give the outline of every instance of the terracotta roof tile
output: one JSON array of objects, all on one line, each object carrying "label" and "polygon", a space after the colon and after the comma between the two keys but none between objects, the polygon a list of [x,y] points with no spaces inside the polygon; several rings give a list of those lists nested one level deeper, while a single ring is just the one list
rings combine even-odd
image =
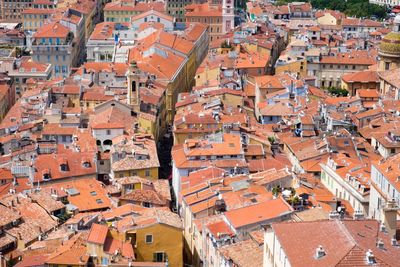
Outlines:
[{"label": "terracotta roof tile", "polygon": [[92,224],[89,234],[87,238],[87,241],[91,243],[99,244],[103,245],[105,244],[108,232],[108,227],[105,225],[96,224]]}]

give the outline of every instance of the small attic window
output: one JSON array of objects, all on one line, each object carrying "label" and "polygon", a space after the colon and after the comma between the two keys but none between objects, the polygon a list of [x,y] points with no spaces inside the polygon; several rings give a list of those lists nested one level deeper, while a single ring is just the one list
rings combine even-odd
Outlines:
[{"label": "small attic window", "polygon": [[61,171],[68,171],[68,165],[66,164],[61,164],[60,167]]},{"label": "small attic window", "polygon": [[90,168],[91,164],[90,165],[90,160],[88,158],[84,158],[82,161],[82,166],[85,168]]},{"label": "small attic window", "polygon": [[[92,191],[89,193],[93,196],[96,196],[97,194],[97,192],[96,191]],[[97,201],[97,200],[96,199],[96,201]]]},{"label": "small attic window", "polygon": [[103,204],[104,203],[102,199],[96,199],[96,203],[99,204]]}]

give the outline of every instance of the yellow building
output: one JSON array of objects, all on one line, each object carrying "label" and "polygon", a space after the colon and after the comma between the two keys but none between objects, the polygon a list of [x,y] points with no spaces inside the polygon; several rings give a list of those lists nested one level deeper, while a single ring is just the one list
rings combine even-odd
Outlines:
[{"label": "yellow building", "polygon": [[[185,36],[180,37],[170,33],[164,32],[156,32],[141,40],[141,45],[136,47],[134,53],[130,53],[131,57],[129,59],[131,63],[128,75],[128,103],[132,105],[138,109],[139,99],[138,91],[140,80],[140,73],[153,76],[157,78],[156,80],[162,83],[165,88],[165,105],[166,115],[165,120],[168,124],[172,124],[175,112],[175,106],[179,93],[188,91],[194,84],[194,77],[197,69],[207,52],[204,48],[208,41],[207,36],[207,29],[204,27],[196,27],[199,25],[192,25],[192,27],[185,32]],[[150,50],[156,46],[159,52],[155,53]],[[142,55],[152,53],[152,57]]]},{"label": "yellow building", "polygon": [[[239,127],[247,127],[247,117],[246,113],[232,113],[228,115],[221,113],[218,114],[218,119],[216,119],[216,114],[192,113],[186,113],[176,115],[173,128],[174,142],[175,145],[180,144],[184,144],[186,140],[191,139],[203,139],[208,135],[214,133],[222,131],[224,126],[230,125],[232,129],[239,129]],[[223,94],[223,96],[228,96],[232,99],[238,103],[243,103],[240,98],[235,99],[235,96],[227,94]],[[243,106],[243,104],[239,104],[234,107]]]},{"label": "yellow building", "polygon": [[124,232],[126,240],[130,240],[135,247],[136,261],[153,262],[166,262],[168,259],[169,266],[179,267],[183,266],[183,240],[182,223],[178,215],[170,211],[163,209],[150,209],[139,217],[135,217],[135,225],[128,227],[123,227],[126,229],[119,229],[120,232]]},{"label": "yellow building", "polygon": [[337,22],[340,22],[336,17],[329,13],[325,13],[325,14],[318,18],[317,19],[318,24],[321,25],[336,25],[341,24]]},{"label": "yellow building", "polygon": [[77,11],[83,15],[85,22],[85,40],[87,41],[89,38],[95,26],[100,20],[99,14],[100,10],[100,6],[98,1],[80,1],[69,7],[72,9]]},{"label": "yellow building", "polygon": [[258,53],[256,54],[265,55],[271,56],[271,53],[272,45],[269,46],[267,43],[263,43],[259,42],[261,43],[250,43],[244,44],[244,45],[249,52]]},{"label": "yellow building", "polygon": [[164,3],[158,2],[153,2],[149,3],[141,2],[135,3],[134,1],[130,2],[124,1],[114,1],[116,2],[107,3],[104,8],[104,21],[109,22],[130,22],[132,17],[150,10],[154,10],[165,14],[165,8]]},{"label": "yellow building", "polygon": [[129,170],[113,171],[114,174],[112,175],[116,178],[121,177],[132,176],[136,176],[145,177],[149,179],[158,179],[158,167],[153,167],[155,168],[136,169],[132,168]]},{"label": "yellow building", "polygon": [[307,61],[305,57],[299,56],[285,55],[281,55],[276,63],[275,74],[279,74],[288,73],[298,74],[302,77],[308,76],[307,75]]},{"label": "yellow building", "polygon": [[346,90],[348,91],[350,96],[352,96],[356,95],[357,91],[360,89],[372,89],[376,90],[379,89],[379,79],[378,72],[376,71],[365,70],[365,71],[344,74],[341,78],[341,88]]},{"label": "yellow building", "polygon": [[81,101],[80,102],[80,106],[86,109],[93,109],[98,105],[105,102],[110,100],[114,98],[112,97],[114,96],[105,94],[105,89],[103,88],[100,88],[96,89],[88,90],[82,93]]},{"label": "yellow building", "polygon": [[156,144],[154,140],[150,139],[150,136],[142,136],[138,135],[131,138],[131,140],[123,139],[113,144],[111,148],[111,177],[116,178],[131,176],[138,176],[150,179],[158,179],[158,169],[160,165],[158,160]]},{"label": "yellow building", "polygon": [[51,15],[54,13],[54,9],[47,8],[45,9],[39,9],[32,8],[28,9],[25,9],[22,13],[22,21],[24,30],[29,31],[35,31],[43,25],[46,21],[50,19]]},{"label": "yellow building", "polygon": [[11,102],[10,104],[10,96],[11,98],[10,91],[10,87],[6,84],[0,84],[0,122],[3,120],[12,104]]},{"label": "yellow building", "polygon": [[389,34],[385,35],[380,44],[378,52],[380,60],[378,66],[378,71],[385,71],[400,68],[400,15],[397,15],[393,23],[393,29]]},{"label": "yellow building", "polygon": [[204,66],[200,66],[197,71],[195,77],[195,85],[197,86],[206,85],[211,81],[217,81],[217,79],[220,75],[221,70],[219,64],[215,64],[209,65],[208,64]]}]

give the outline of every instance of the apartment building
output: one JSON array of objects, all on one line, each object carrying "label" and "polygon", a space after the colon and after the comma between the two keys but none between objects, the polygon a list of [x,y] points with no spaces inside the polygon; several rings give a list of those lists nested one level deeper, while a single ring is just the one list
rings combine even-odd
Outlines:
[{"label": "apartment building", "polygon": [[209,31],[210,41],[217,39],[234,29],[234,2],[231,0],[223,0],[221,5],[217,5],[215,6],[207,2],[203,4],[192,4],[186,6],[186,22],[199,22],[208,25]]},{"label": "apartment building", "polygon": [[32,6],[34,1],[30,0],[15,0],[17,1],[11,0],[1,0],[0,3],[0,19],[7,20],[16,21],[20,21],[22,17],[22,13],[25,9],[33,7]]},{"label": "apartment building", "polygon": [[294,267],[311,266],[333,266],[348,265],[352,266],[359,265],[376,265],[378,261],[382,265],[396,265],[400,259],[396,242],[393,242],[393,236],[388,234],[386,230],[380,227],[380,222],[376,220],[367,220],[360,219],[356,220],[325,220],[275,223],[264,232],[264,246],[263,250],[264,258],[264,267],[274,266],[279,267],[290,266]]},{"label": "apartment building", "polygon": [[135,1],[117,1],[115,2],[107,3],[104,8],[104,21],[109,22],[130,22],[131,18],[132,17],[148,11],[153,10],[158,12],[165,13],[165,6],[164,2],[149,2],[151,3],[141,2],[135,3]]},{"label": "apartment building", "polygon": [[369,167],[364,167],[365,163],[358,160],[348,158],[344,159],[337,159],[328,158],[328,161],[320,163],[321,169],[321,183],[339,199],[337,200],[344,200],[348,201],[354,210],[359,213],[364,214],[364,216],[368,216],[369,208],[369,201],[370,187],[369,183],[370,179]]},{"label": "apartment building", "polygon": [[[52,75],[55,77],[68,77],[73,66],[77,66],[80,60],[80,50],[82,47],[76,41],[75,36],[79,36],[78,34],[82,33],[83,25],[82,18],[72,15],[71,18],[73,23],[54,22],[46,24],[39,28],[33,36],[32,49],[33,59],[40,63],[50,63],[53,67]],[[63,24],[69,23],[73,25],[75,29],[71,29]]]},{"label": "apartment building", "polygon": [[372,164],[371,169],[371,187],[369,211],[369,216],[378,220],[384,221],[387,216],[390,216],[399,219],[400,193],[399,183],[400,171],[400,155],[398,154],[383,160]]},{"label": "apartment building", "polygon": [[15,92],[15,98],[19,99],[24,92],[29,88],[29,82],[40,81],[47,81],[52,75],[52,65],[49,63],[41,63],[34,61],[31,57],[25,56],[15,60],[13,67],[9,72],[8,75],[13,78],[14,81],[12,85]]},{"label": "apartment building", "polygon": [[25,9],[22,13],[22,17],[23,29],[27,31],[35,31],[41,27],[47,22],[51,19],[51,17],[55,12],[56,11],[52,8],[28,8],[30,9]]},{"label": "apartment building", "polygon": [[319,60],[311,61],[307,62],[307,74],[316,77],[316,86],[328,88],[329,87],[341,87],[341,78],[344,74],[366,70],[368,67],[377,63],[376,53],[373,51],[359,50],[361,51],[353,51],[345,53],[338,53],[334,55],[325,56],[321,56]]}]

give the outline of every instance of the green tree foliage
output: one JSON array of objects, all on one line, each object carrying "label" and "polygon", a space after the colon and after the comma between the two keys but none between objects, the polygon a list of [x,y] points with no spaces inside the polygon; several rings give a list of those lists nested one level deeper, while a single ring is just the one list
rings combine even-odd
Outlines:
[{"label": "green tree foliage", "polygon": [[335,87],[331,87],[327,88],[328,92],[332,95],[335,96],[346,96],[348,95],[348,91],[347,90]]},{"label": "green tree foliage", "polygon": [[[312,4],[313,8],[320,9],[328,9],[337,10],[343,12],[348,16],[365,17],[372,17],[374,16],[380,19],[386,18],[386,11],[387,11],[385,7],[374,4],[370,4],[368,0],[349,0],[345,1],[341,0],[306,0]],[[286,4],[290,2],[295,2],[295,0],[278,0],[277,4],[282,5]]]},{"label": "green tree foliage", "polygon": [[229,45],[228,43],[226,40],[221,43],[221,48],[232,48],[232,46],[229,42]]}]

